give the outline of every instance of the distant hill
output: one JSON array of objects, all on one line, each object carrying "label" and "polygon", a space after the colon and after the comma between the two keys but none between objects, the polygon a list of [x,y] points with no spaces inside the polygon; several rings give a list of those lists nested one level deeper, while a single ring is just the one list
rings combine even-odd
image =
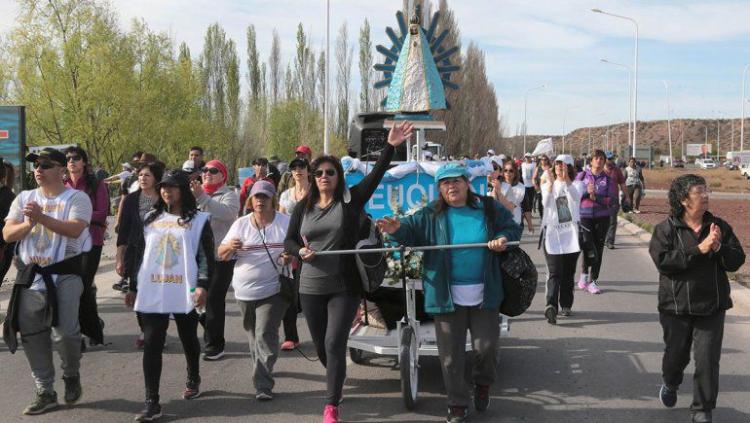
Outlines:
[{"label": "distant hill", "polygon": [[[739,150],[740,141],[740,119],[676,119],[671,121],[673,146],[673,152],[674,156],[681,156],[681,144],[705,143],[706,137],[706,128],[708,128],[708,141],[713,147],[713,153],[716,154],[717,134],[717,123],[719,128],[720,138],[720,153],[723,157],[726,152],[732,150],[732,137],[734,133],[734,150]],[[593,149],[599,148],[604,150],[607,131],[609,131],[609,140],[613,150],[621,154],[628,145],[627,121],[607,126],[602,126],[576,129],[565,135],[566,152],[578,155],[583,152],[588,152],[590,143]],[[667,155],[669,151],[667,126],[666,120],[657,121],[638,121],[638,146],[650,145],[654,147],[655,155],[663,154]],[[502,148],[514,155],[522,155],[523,136],[514,136],[501,139]],[[562,149],[562,135],[527,135],[527,150],[532,151],[538,141],[545,138],[552,137],[557,153]],[[750,150],[750,118],[745,118],[745,150]]]}]

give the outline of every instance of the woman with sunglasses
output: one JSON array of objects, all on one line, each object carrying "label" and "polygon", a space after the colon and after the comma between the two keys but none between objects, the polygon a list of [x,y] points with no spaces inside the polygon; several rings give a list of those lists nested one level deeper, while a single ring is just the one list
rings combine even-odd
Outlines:
[{"label": "woman with sunglasses", "polygon": [[574,298],[574,278],[578,257],[581,249],[579,243],[580,201],[585,188],[582,182],[574,180],[576,176],[572,155],[557,155],[554,165],[547,173],[544,184],[541,186],[542,200],[546,212],[542,220],[544,252],[548,270],[548,276],[546,284],[546,303],[545,316],[549,324],[556,324],[559,308],[563,316],[570,316]]},{"label": "woman with sunglasses", "polygon": [[[128,285],[126,277],[125,257],[128,249],[129,234],[136,228],[141,228],[146,215],[151,210],[158,199],[157,184],[162,178],[164,171],[164,166],[157,162],[140,164],[137,173],[139,188],[136,192],[129,194],[125,197],[120,215],[120,229],[117,237],[116,270],[119,276],[123,278],[124,285],[118,284],[119,291],[128,292]],[[139,314],[137,314],[137,321],[140,329],[140,333],[134,345],[138,349],[142,349],[144,345],[143,325]]]},{"label": "woman with sunglasses", "polygon": [[[91,201],[93,209],[91,221],[88,229],[90,233],[92,243],[91,250],[83,254],[83,265],[84,271],[82,280],[84,288],[81,298],[79,316],[81,329],[81,333],[89,337],[89,344],[93,346],[103,344],[103,329],[104,323],[98,314],[96,298],[97,289],[94,281],[100,262],[109,211],[109,193],[106,184],[98,180],[90,168],[88,156],[85,150],[79,147],[73,146],[66,150],[68,177],[65,184],[68,187],[85,192]],[[85,343],[82,339],[82,348],[85,348]]]},{"label": "woman with sunglasses", "polygon": [[488,195],[495,199],[513,215],[513,221],[523,229],[522,206],[525,194],[525,187],[520,181],[520,176],[518,169],[513,161],[506,161],[502,168],[502,175],[499,175],[499,179],[503,182],[496,183],[496,185]]},{"label": "woman with sunglasses", "polygon": [[[279,199],[279,210],[281,213],[290,214],[293,210],[295,206],[307,196],[311,186],[309,161],[302,157],[298,157],[290,162],[289,167],[291,174],[291,187],[285,190],[281,195]],[[288,308],[283,320],[285,339],[281,346],[281,350],[292,350],[299,345],[299,337],[296,324],[298,313],[302,311],[299,305],[298,295],[294,295],[294,301]],[[300,269],[299,262],[295,260],[293,267],[293,274],[297,286],[299,283],[299,277]]]},{"label": "woman with sunglasses", "polygon": [[[236,219],[240,209],[239,197],[235,191],[227,186],[228,172],[226,167],[220,160],[210,160],[201,170],[202,182],[195,180],[191,182],[191,189],[200,210],[209,214],[211,221],[211,226],[214,236],[214,245],[218,247],[233,223]],[[232,279],[234,264],[233,260],[217,261],[215,266],[214,279],[208,292],[206,311],[201,317],[200,323],[205,329],[204,335],[205,347],[203,359],[207,361],[217,360],[223,357],[225,345],[224,331],[225,327],[226,297]],[[218,254],[218,250],[213,253]]]},{"label": "woman with sunglasses", "polygon": [[146,390],[144,410],[136,417],[136,421],[154,421],[161,416],[159,390],[162,368],[162,354],[171,313],[174,318],[187,363],[187,379],[182,398],[188,400],[196,398],[200,395],[200,343],[197,336],[198,315],[195,309],[203,307],[213,274],[214,258],[214,239],[207,213],[199,211],[190,187],[188,174],[179,170],[174,170],[166,173],[158,185],[159,197],[152,211],[147,214],[142,227],[133,228],[126,256],[127,275],[130,279],[130,290],[125,298],[125,304],[140,313],[145,339],[143,366]]},{"label": "woman with sunglasses", "polygon": [[389,133],[388,141],[372,171],[357,185],[347,189],[342,167],[338,159],[332,156],[322,156],[313,161],[312,166],[315,181],[303,203],[294,208],[285,242],[286,250],[303,261],[299,287],[301,305],[319,358],[326,370],[327,389],[323,423],[334,423],[340,421],[338,408],[346,375],[346,347],[350,328],[360,302],[362,287],[354,256],[316,256],[315,251],[353,249],[357,240],[360,219],[366,203],[376,189],[392,158],[396,148],[412,135],[413,125],[408,122],[393,126]]}]

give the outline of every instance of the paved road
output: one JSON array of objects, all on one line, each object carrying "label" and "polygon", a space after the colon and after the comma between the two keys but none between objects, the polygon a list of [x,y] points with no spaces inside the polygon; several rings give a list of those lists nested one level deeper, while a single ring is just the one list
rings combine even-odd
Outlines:
[{"label": "paved road", "polygon": [[[631,236],[620,236],[617,250],[606,252],[602,283],[605,293],[596,297],[576,291],[575,315],[550,327],[543,318],[543,290],[541,286],[530,312],[513,320],[510,338],[502,338],[497,382],[493,391],[490,411],[473,417],[472,422],[644,422],[669,423],[689,420],[691,379],[687,377],[676,410],[663,409],[655,398],[660,383],[661,333],[656,314],[656,274],[643,244]],[[166,421],[213,422],[319,422],[324,392],[324,371],[318,363],[310,363],[296,353],[283,353],[276,367],[276,400],[266,403],[255,402],[251,386],[244,334],[240,331],[239,312],[233,301],[229,306],[227,358],[217,363],[202,363],[203,397],[190,402],[179,399],[184,380],[184,361],[174,326],[170,327],[161,391]],[[136,324],[133,314],[124,310],[120,295],[108,288],[115,279],[111,262],[105,261],[99,279],[102,315],[106,322],[107,348],[85,353],[82,368],[84,397],[78,406],[33,418],[18,416],[33,394],[33,386],[23,354],[9,355],[0,342],[0,410],[2,422],[127,422],[142,405],[143,388],[140,353],[133,348]],[[399,378],[393,358],[369,356],[366,365],[350,364],[342,409],[345,422],[444,422],[444,395],[437,359],[428,358],[421,360],[419,404],[414,412],[405,412],[400,395]],[[728,314],[722,365],[721,392],[716,421],[737,423],[750,421],[750,331],[750,308],[740,304]],[[544,277],[544,265],[533,238],[526,236],[525,243]],[[303,319],[298,322],[303,337],[302,350],[314,356]],[[3,287],[0,300],[6,300],[8,288]]]}]

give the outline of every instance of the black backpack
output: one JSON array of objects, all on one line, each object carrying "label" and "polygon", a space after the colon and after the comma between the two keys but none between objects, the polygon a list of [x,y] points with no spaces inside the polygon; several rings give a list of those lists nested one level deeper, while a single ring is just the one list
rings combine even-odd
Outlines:
[{"label": "black backpack", "polygon": [[[383,282],[388,267],[385,253],[379,252],[371,253],[359,253],[355,254],[355,259],[357,267],[362,283],[363,292],[367,294],[372,293],[380,287]],[[362,250],[384,248],[383,236],[379,229],[370,216],[363,211],[360,215],[359,220],[359,240],[356,244],[355,249]]]},{"label": "black backpack", "polygon": [[[537,287],[538,274],[535,264],[525,251],[519,247],[508,247],[504,252],[500,253],[501,257],[500,269],[502,274],[503,287],[505,296],[499,311],[506,316],[513,317],[520,315],[526,311],[532,303]],[[494,198],[481,196],[488,224],[492,227],[495,217]]]}]

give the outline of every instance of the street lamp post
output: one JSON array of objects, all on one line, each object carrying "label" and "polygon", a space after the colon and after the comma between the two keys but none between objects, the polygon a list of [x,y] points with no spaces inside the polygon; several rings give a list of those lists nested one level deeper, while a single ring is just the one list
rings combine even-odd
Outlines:
[{"label": "street lamp post", "polygon": [[632,95],[633,97],[632,88],[632,67],[628,65],[614,62],[601,58],[601,62],[617,66],[624,67],[628,72],[628,92],[629,96],[628,100],[628,146],[630,147],[632,144]]},{"label": "street lamp post", "polygon": [[328,154],[329,150],[329,82],[330,68],[329,64],[330,60],[330,0],[326,0],[326,39],[325,62],[324,66],[325,68],[324,95],[324,154]]},{"label": "street lamp post", "polygon": [[673,160],[672,137],[671,129],[670,112],[670,105],[669,86],[666,80],[662,80],[666,91],[667,105],[667,117],[668,137],[669,149],[670,163],[670,167],[673,167]]},{"label": "street lamp post", "polygon": [[741,113],[740,134],[740,151],[744,151],[744,132],[745,110],[745,92],[746,94],[745,85],[746,75],[747,71],[750,66],[750,64],[746,64],[743,70],[742,79]]},{"label": "street lamp post", "polygon": [[547,88],[543,83],[542,85],[535,87],[527,89],[525,93],[524,100],[524,117],[523,140],[523,154],[527,153],[526,135],[527,137],[527,104],[528,94],[530,91]]},{"label": "street lamp post", "polygon": [[635,25],[635,43],[634,66],[634,77],[633,120],[633,125],[632,156],[636,157],[637,133],[637,115],[638,93],[638,51],[639,29],[637,21],[632,18],[606,12],[599,9],[592,9],[593,12],[607,15],[618,18],[627,20],[631,22]]}]

